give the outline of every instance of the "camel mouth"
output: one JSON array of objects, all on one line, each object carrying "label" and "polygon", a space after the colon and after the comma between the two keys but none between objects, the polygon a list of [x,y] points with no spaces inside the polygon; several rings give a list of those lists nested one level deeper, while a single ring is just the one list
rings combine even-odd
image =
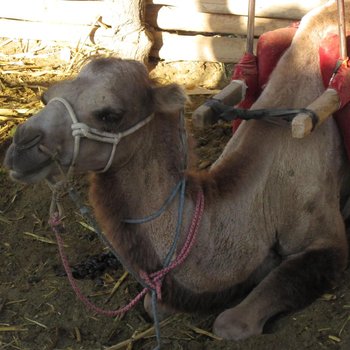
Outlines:
[{"label": "camel mouth", "polygon": [[38,183],[48,177],[51,172],[53,164],[53,160],[49,157],[48,159],[42,162],[34,169],[32,169],[28,171],[21,171],[10,169],[9,172],[10,178],[15,181],[18,182],[30,184]]}]

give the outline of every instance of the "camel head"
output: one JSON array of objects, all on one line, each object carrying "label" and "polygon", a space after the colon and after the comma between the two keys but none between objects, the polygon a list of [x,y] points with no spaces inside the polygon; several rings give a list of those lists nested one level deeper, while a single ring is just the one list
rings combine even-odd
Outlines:
[{"label": "camel head", "polygon": [[[13,141],[6,154],[5,165],[10,171],[10,176],[15,180],[28,183],[34,183],[58,173],[57,161],[64,171],[70,170],[73,162],[75,171],[81,173],[89,171],[105,171],[112,165],[116,167],[131,156],[146,141],[141,137],[137,137],[137,131],[150,123],[155,114],[175,112],[183,108],[187,97],[178,85],[157,86],[150,78],[144,65],[136,61],[113,58],[99,58],[93,60],[84,67],[75,79],[61,82],[49,88],[42,99],[46,107],[17,128]],[[126,138],[133,142],[125,142]]]}]

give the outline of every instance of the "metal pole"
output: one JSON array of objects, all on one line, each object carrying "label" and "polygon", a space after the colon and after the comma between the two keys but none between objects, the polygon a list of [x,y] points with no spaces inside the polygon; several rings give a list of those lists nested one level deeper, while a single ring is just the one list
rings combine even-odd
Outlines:
[{"label": "metal pole", "polygon": [[346,38],[346,34],[345,17],[344,0],[337,0],[338,16],[339,37],[340,41],[340,58],[344,60],[348,57],[347,50]]},{"label": "metal pole", "polygon": [[248,17],[247,34],[246,51],[249,53],[253,54],[254,42],[254,30],[255,10],[255,0],[249,0],[248,9]]}]

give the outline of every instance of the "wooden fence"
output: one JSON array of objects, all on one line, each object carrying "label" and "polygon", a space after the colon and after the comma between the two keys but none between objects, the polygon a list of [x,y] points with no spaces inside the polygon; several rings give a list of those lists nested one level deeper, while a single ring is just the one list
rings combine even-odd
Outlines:
[{"label": "wooden fence", "polygon": [[[167,61],[193,61],[228,62],[233,63],[237,61],[245,50],[248,0],[145,0],[145,8],[144,19],[154,41],[150,55]],[[67,42],[74,45],[79,42],[92,43],[106,47],[112,50],[122,43],[127,34],[120,29],[124,26],[122,16],[118,16],[118,0],[96,1],[20,0],[3,0],[0,9],[0,36],[10,38],[34,39]],[[256,0],[255,36],[259,36],[263,32],[287,26],[293,22],[299,20],[302,16],[313,8],[327,2],[326,0]]]}]

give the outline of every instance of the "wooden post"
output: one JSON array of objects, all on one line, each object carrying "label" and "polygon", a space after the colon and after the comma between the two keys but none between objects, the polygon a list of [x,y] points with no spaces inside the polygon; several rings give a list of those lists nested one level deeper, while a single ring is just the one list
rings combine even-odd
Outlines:
[{"label": "wooden post", "polygon": [[337,91],[329,88],[320,96],[306,108],[312,111],[316,115],[318,119],[314,126],[312,119],[310,115],[305,113],[300,113],[293,118],[291,126],[292,128],[292,136],[295,138],[303,138],[311,133],[314,128],[319,126],[335,112],[339,109],[340,100]]},{"label": "wooden post", "polygon": [[[246,87],[244,81],[238,81],[233,81],[217,94],[213,98],[229,106],[234,105],[238,103],[244,98]],[[199,128],[207,127],[217,122],[218,118],[210,106],[203,104],[194,111],[192,117],[193,125]]]},{"label": "wooden post", "polygon": [[100,44],[116,53],[119,57],[124,58],[135,59],[141,61],[147,61],[152,45],[152,39],[150,34],[146,29],[144,25],[145,19],[145,5],[144,0],[118,0],[113,2],[113,12],[111,16],[112,34],[113,35],[112,40],[108,39],[104,41],[102,36],[98,38],[98,31],[95,39],[98,44]]}]

